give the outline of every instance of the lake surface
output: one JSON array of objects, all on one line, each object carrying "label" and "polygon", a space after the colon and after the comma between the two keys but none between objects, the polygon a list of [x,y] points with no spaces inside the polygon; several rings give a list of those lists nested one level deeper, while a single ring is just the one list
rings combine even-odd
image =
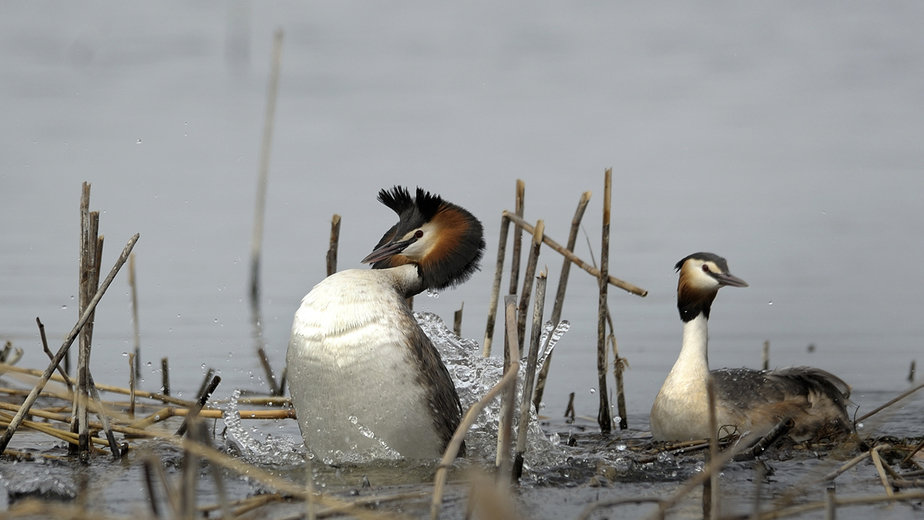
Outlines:
[{"label": "lake surface", "polygon": [[[680,325],[674,304],[675,262],[695,250],[719,253],[750,288],[724,290],[713,306],[710,359],[713,366],[759,366],[763,341],[771,341],[771,366],[814,365],[835,373],[851,384],[862,414],[906,387],[909,363],[921,357],[924,213],[924,40],[919,36],[924,4],[912,1],[846,6],[838,2],[720,3],[663,6],[646,3],[577,2],[566,7],[543,1],[505,3],[249,3],[4,3],[0,9],[0,105],[4,114],[0,127],[0,337],[26,349],[24,366],[45,367],[34,319],[41,316],[53,348],[75,323],[79,184],[92,182],[91,209],[100,210],[106,271],[132,233],[142,234],[136,251],[144,388],[158,389],[160,357],[169,357],[174,392],[194,393],[208,367],[222,374],[221,397],[236,388],[266,389],[254,350],[247,294],[250,237],[273,31],[281,27],[285,36],[269,181],[262,268],[264,333],[271,362],[281,370],[292,316],[302,296],[323,276],[331,214],[343,215],[339,267],[357,267],[395,217],[374,199],[381,187],[419,185],[469,209],[485,222],[487,247],[483,270],[467,283],[436,298],[418,297],[414,305],[447,318],[464,302],[463,336],[482,341],[502,209],[512,209],[515,179],[526,181],[526,220],[545,219],[547,234],[563,244],[581,192],[594,192],[584,223],[593,254],[582,236],[576,251],[584,259],[599,253],[604,168],[614,169],[610,273],[649,290],[645,299],[611,288],[609,298],[621,354],[631,363],[625,379],[631,427],[646,430],[648,410],[680,347]],[[596,282],[574,268],[563,315],[573,326],[558,347],[545,399],[549,415],[563,414],[569,392],[575,392],[578,414],[596,415]],[[97,381],[127,386],[127,360],[133,342],[128,286],[123,272],[97,310],[92,367]],[[553,294],[562,259],[546,248],[539,262],[551,271],[549,294]],[[884,425],[919,436],[919,422]],[[904,406],[922,407],[921,396]]]}]

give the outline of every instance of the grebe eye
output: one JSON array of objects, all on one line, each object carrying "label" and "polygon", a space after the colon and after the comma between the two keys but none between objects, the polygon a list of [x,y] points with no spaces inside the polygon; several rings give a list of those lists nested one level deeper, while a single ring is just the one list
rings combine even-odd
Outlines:
[{"label": "grebe eye", "polygon": [[423,237],[424,233],[423,231],[418,229],[415,233],[414,236],[414,238],[418,239],[422,237]]},{"label": "grebe eye", "polygon": [[708,265],[707,264],[703,264],[702,269],[704,272],[709,273],[710,271],[710,269]]}]

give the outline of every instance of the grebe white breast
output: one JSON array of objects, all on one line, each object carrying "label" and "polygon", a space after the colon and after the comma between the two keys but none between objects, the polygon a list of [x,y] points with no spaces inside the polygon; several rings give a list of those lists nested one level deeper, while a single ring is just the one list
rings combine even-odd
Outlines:
[{"label": "grebe white breast", "polygon": [[[794,425],[788,436],[796,440],[832,437],[847,433],[852,430],[846,407],[851,388],[839,378],[823,370],[809,367],[795,367],[779,370],[728,369],[712,370],[711,374],[715,382],[717,425],[736,428],[738,433],[763,434],[782,420],[793,419]],[[726,259],[711,253],[695,253],[680,260],[675,267],[679,272],[677,303],[683,326],[682,346],[679,356],[656,397],[650,415],[651,432],[656,440],[677,440],[704,439],[710,436],[708,415],[707,378],[710,373],[708,362],[708,323],[711,305],[721,287],[748,287],[745,281],[729,273]]]},{"label": "grebe white breast", "polygon": [[441,289],[463,282],[476,270],[484,248],[482,224],[469,212],[419,188],[414,198],[405,187],[379,191],[378,200],[399,214],[399,222],[388,230],[364,262],[373,264],[373,270],[354,269],[338,272],[319,282],[304,298],[295,315],[287,355],[289,388],[302,435],[308,450],[325,461],[354,460],[385,457],[430,458],[440,457],[461,419],[461,407],[454,384],[435,347],[417,323],[405,299],[428,289]]}]

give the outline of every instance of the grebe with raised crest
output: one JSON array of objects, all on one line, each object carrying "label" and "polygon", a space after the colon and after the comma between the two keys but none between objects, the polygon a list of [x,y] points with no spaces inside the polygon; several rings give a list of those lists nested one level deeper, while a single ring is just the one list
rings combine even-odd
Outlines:
[{"label": "grebe with raised crest", "polygon": [[[464,282],[477,270],[485,246],[482,225],[470,212],[418,187],[413,198],[408,188],[396,187],[379,191],[378,200],[398,214],[399,222],[389,229],[363,263],[372,263],[372,269],[347,269],[325,278],[306,295],[295,315],[287,355],[289,388],[306,449],[326,461],[399,455],[406,458],[436,458],[441,456],[460,421],[462,412],[455,386],[434,345],[418,325],[406,299],[427,289],[442,289]],[[464,455],[464,444],[458,455]]]}]

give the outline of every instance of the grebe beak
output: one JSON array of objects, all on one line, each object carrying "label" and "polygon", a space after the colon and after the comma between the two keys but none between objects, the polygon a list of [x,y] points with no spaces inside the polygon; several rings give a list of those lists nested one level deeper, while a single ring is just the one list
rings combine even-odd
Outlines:
[{"label": "grebe beak", "polygon": [[400,253],[413,243],[417,241],[418,237],[413,235],[410,239],[394,241],[385,244],[375,249],[360,262],[364,263],[374,263],[391,257]]},{"label": "grebe beak", "polygon": [[748,287],[748,283],[742,279],[728,273],[710,273],[722,286],[741,287]]}]

